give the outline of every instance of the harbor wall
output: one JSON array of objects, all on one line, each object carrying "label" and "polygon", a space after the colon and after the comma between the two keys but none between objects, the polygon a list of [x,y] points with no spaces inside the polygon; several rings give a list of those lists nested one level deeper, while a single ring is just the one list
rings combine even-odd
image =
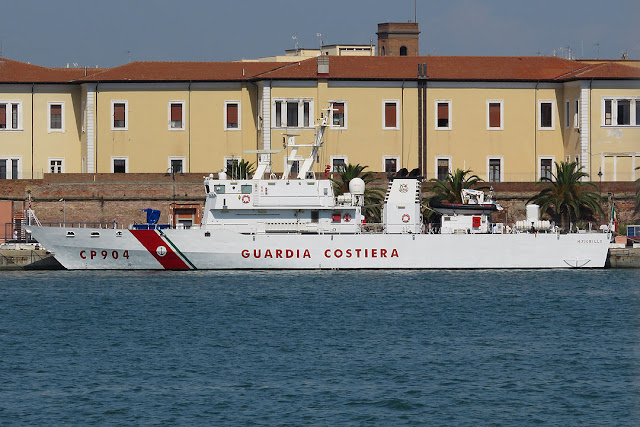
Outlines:
[{"label": "harbor wall", "polygon": [[[114,223],[126,227],[130,224],[144,222],[146,217],[140,210],[147,208],[162,210],[160,222],[167,222],[169,206],[172,202],[204,205],[203,174],[166,175],[162,174],[131,174],[45,174],[43,179],[27,180],[0,180],[0,201],[12,201],[14,211],[28,207],[29,192],[32,206],[41,223]],[[495,218],[496,222],[512,223],[525,217],[525,201],[544,187],[534,182],[505,182],[492,184],[496,201],[505,207],[504,219]],[[610,182],[601,184],[595,183],[597,189],[606,199],[609,194],[615,201],[620,224],[640,224],[640,215],[634,215],[635,197],[635,182]],[[386,190],[386,174],[377,174],[377,186]],[[423,195],[429,198],[431,183],[425,182],[423,186]],[[608,213],[611,209],[606,201],[602,208]],[[600,222],[609,221],[608,217]]]}]

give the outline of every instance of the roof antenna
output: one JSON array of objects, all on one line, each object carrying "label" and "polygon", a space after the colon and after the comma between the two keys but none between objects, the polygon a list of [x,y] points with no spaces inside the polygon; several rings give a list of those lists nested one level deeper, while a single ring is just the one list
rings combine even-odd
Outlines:
[{"label": "roof antenna", "polygon": [[316,37],[317,37],[319,41],[320,49],[322,49],[323,45],[322,34],[320,33],[316,33]]},{"label": "roof antenna", "polygon": [[132,62],[131,61],[131,50],[127,50],[128,58],[128,63]]},{"label": "roof antenna", "polygon": [[294,46],[296,53],[297,53],[299,49],[299,45],[297,41],[297,36],[293,35],[295,36],[292,36],[292,40],[294,41]]}]

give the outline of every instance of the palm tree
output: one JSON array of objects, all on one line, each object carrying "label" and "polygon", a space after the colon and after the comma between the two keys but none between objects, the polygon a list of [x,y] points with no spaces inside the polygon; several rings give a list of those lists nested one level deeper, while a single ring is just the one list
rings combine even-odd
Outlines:
[{"label": "palm tree", "polygon": [[555,174],[551,173],[551,178],[542,178],[540,184],[547,182],[547,186],[538,194],[530,198],[526,203],[534,202],[539,205],[542,212],[548,212],[553,217],[560,218],[562,229],[566,229],[566,224],[573,219],[577,219],[603,213],[601,205],[602,199],[596,191],[590,191],[591,188],[597,189],[594,183],[588,182],[581,182],[581,178],[588,177],[588,174],[582,171],[583,167],[574,162],[555,162]]},{"label": "palm tree", "polygon": [[[429,181],[436,183],[430,190],[435,194],[431,199],[444,202],[457,203],[462,203],[462,198],[461,193],[463,189],[475,187],[483,180],[469,170],[456,169],[452,175],[452,173],[448,173],[444,180],[434,178]],[[478,189],[483,189],[488,187],[478,187]]]},{"label": "palm tree", "polygon": [[385,194],[383,190],[369,185],[376,180],[371,171],[363,172],[369,166],[355,165],[349,164],[338,169],[340,179],[332,179],[335,194],[340,195],[349,192],[349,183],[353,178],[360,177],[366,184],[364,196],[364,205],[363,213],[370,222],[380,222],[381,218],[381,209]]},{"label": "palm tree", "polygon": [[226,172],[228,176],[232,179],[248,179],[255,171],[255,163],[250,163],[247,161],[243,160],[239,162],[233,162],[228,164]]}]

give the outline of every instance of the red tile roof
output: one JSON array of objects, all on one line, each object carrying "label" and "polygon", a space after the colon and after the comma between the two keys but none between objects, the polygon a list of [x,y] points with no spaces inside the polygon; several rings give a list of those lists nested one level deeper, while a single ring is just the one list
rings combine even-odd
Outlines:
[{"label": "red tile roof", "polygon": [[[416,80],[418,73],[418,64],[426,63],[428,79],[446,81],[553,81],[558,82],[580,79],[640,79],[640,69],[615,62],[583,62],[552,57],[427,56],[419,57],[352,57],[329,56],[329,74],[320,78],[359,80]],[[48,68],[0,58],[0,82],[20,83],[105,82],[140,81],[233,81],[275,79],[317,79],[317,58],[310,58],[290,63],[262,62],[135,62],[108,69],[87,69],[86,74],[84,68]]]},{"label": "red tile roof", "polygon": [[[349,57],[329,56],[329,79],[354,79],[381,80],[417,79],[418,64],[427,63],[427,75],[430,80],[469,81],[560,81],[575,78],[640,78],[640,74],[637,69],[617,64],[589,64],[553,57],[505,57],[443,56],[411,57]],[[290,79],[317,79],[317,65],[316,58],[292,63],[275,70],[261,74],[257,78]]]},{"label": "red tile roof", "polygon": [[[66,83],[85,75],[85,68],[48,68],[8,59],[4,58],[0,58],[0,82],[7,83]],[[101,69],[89,68],[87,74],[93,73]]]},{"label": "red tile roof", "polygon": [[196,81],[242,81],[268,70],[272,70],[282,65],[281,63],[253,62],[134,62],[95,73],[87,77],[79,78],[79,81]]}]

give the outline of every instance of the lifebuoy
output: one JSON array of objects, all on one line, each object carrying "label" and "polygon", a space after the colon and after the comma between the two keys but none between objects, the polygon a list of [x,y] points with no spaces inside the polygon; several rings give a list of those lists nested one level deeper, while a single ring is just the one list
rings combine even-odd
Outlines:
[{"label": "lifebuoy", "polygon": [[403,214],[402,217],[402,222],[406,223],[409,222],[410,218],[410,215],[408,214]]},{"label": "lifebuoy", "polygon": [[349,213],[345,213],[343,216],[343,220],[346,222],[347,222],[351,221],[352,217],[353,216]]},{"label": "lifebuoy", "polygon": [[242,203],[246,204],[250,202],[250,196],[245,194],[245,195],[242,196]]}]

